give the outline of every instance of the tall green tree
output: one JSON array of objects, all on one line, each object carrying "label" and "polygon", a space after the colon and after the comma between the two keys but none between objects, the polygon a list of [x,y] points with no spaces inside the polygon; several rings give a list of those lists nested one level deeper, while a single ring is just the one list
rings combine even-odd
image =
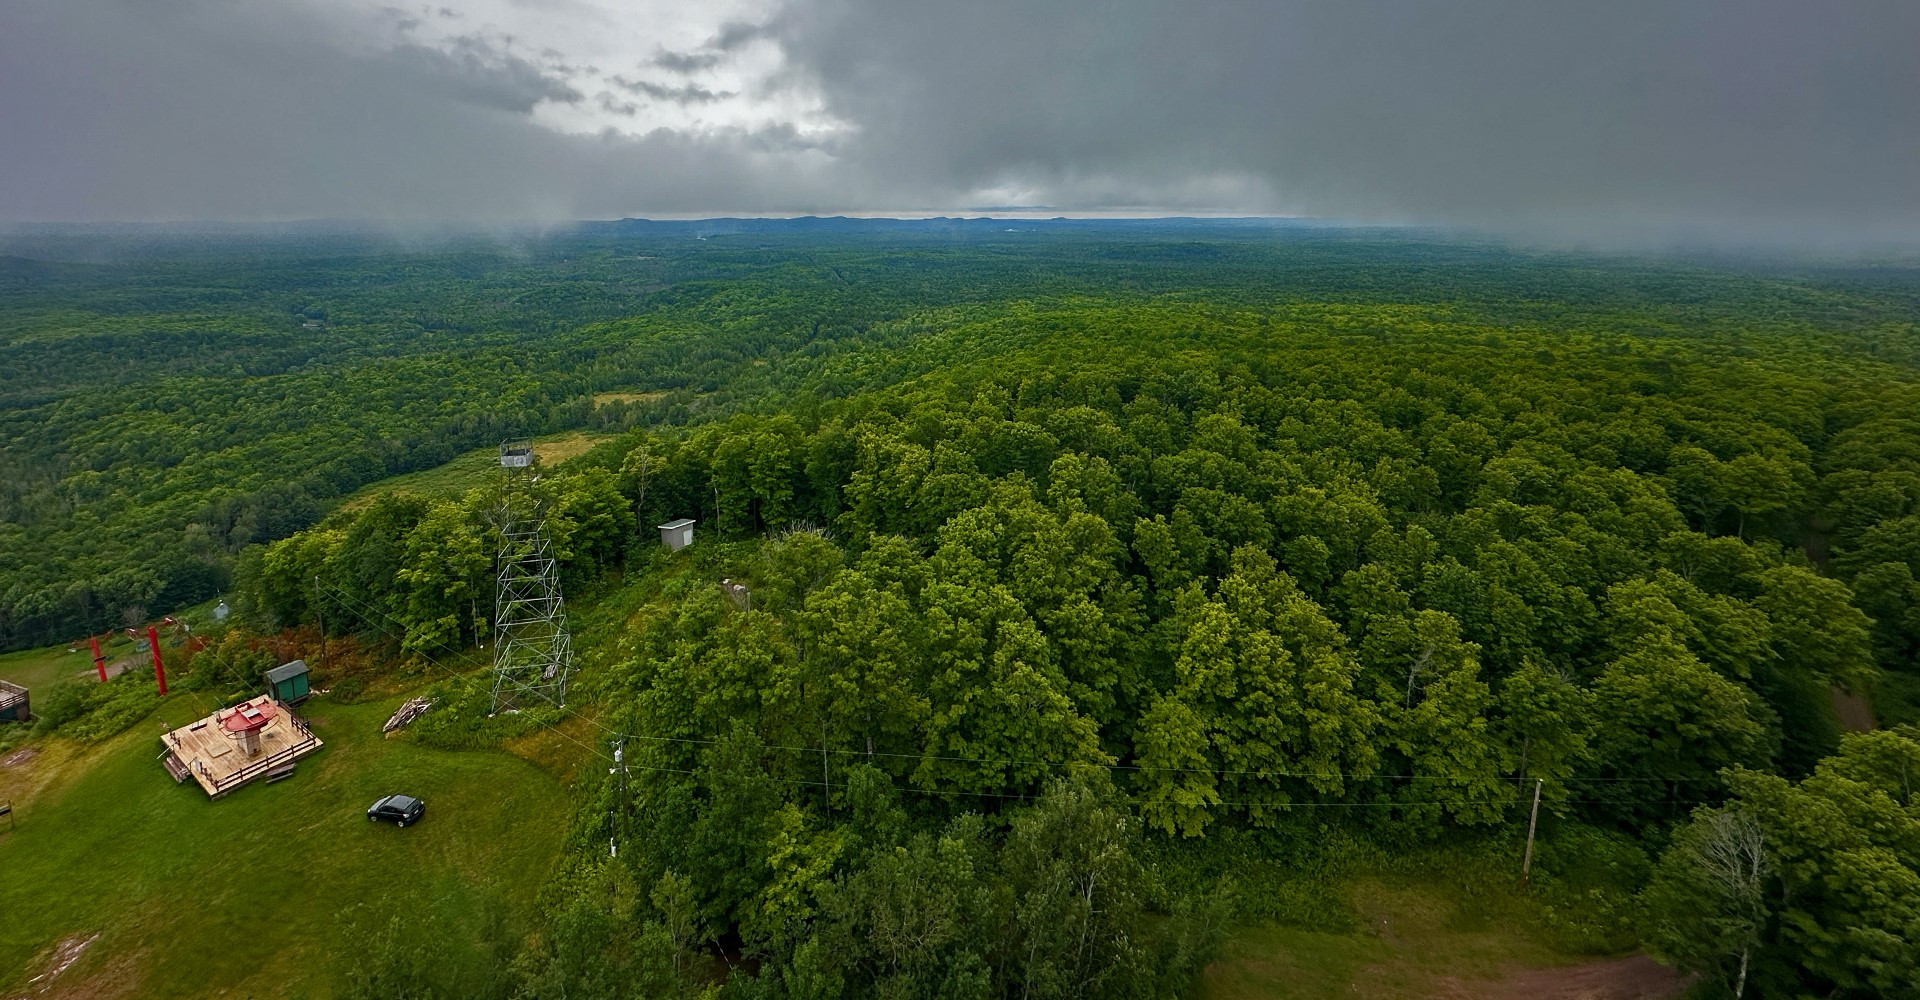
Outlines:
[{"label": "tall green tree", "polygon": [[1686,969],[1721,974],[1736,1000],[1744,997],[1753,956],[1773,912],[1769,897],[1775,870],[1765,827],[1752,813],[1725,808],[1699,811],[1677,835],[1663,857],[1644,898],[1650,916],[1649,937],[1660,955]]}]

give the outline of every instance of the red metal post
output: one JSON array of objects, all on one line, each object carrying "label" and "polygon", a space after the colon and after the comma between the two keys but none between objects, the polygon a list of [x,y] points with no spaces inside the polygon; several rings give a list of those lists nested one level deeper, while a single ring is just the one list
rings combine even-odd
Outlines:
[{"label": "red metal post", "polygon": [[89,640],[96,668],[100,682],[104,683],[107,679],[104,660],[98,642],[98,636],[90,636]]},{"label": "red metal post", "polygon": [[158,687],[158,694],[163,697],[167,694],[166,680],[156,630],[153,626],[148,626],[147,630]]}]

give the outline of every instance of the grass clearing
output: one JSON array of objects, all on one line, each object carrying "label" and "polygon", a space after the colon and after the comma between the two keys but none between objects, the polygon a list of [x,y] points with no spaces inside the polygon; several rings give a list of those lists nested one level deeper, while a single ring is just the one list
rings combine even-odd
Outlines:
[{"label": "grass clearing", "polygon": [[[17,794],[17,829],[0,840],[0,990],[18,991],[53,964],[60,944],[99,935],[51,984],[62,996],[329,996],[368,932],[404,912],[451,957],[496,955],[531,928],[536,894],[557,855],[572,811],[564,789],[547,770],[570,770],[564,760],[533,762],[504,750],[446,752],[379,735],[392,701],[342,705],[317,700],[304,713],[327,746],[281,783],[251,785],[215,803],[190,784],[175,786],[156,761],[160,722],[179,725],[201,713],[190,696],[175,696],[130,731],[93,747],[58,739],[43,742],[41,754],[19,768],[0,770],[0,795]],[[406,830],[365,820],[365,806],[392,791],[417,795],[429,803],[427,818]],[[571,743],[519,748],[543,755],[565,755]]]},{"label": "grass clearing", "polygon": [[[345,500],[340,509],[352,510],[381,495],[400,492],[446,496],[458,496],[473,488],[495,485],[500,471],[497,446],[472,450],[439,466],[384,479],[359,489]],[[617,435],[576,430],[534,439],[535,455],[544,466],[551,467],[583,454],[594,446]]]},{"label": "grass clearing", "polygon": [[[29,688],[37,695],[43,695],[58,682],[79,679],[93,674],[93,663],[90,651],[83,642],[76,652],[64,645],[0,654],[0,678]],[[123,650],[117,649],[106,654],[111,658]],[[122,640],[119,644],[131,649],[131,644]]]},{"label": "grass clearing", "polygon": [[1309,1000],[1362,997],[1390,1000],[1439,997],[1547,997],[1632,998],[1678,996],[1686,981],[1640,957],[1600,960],[1563,953],[1542,940],[1536,929],[1515,921],[1504,905],[1491,908],[1502,916],[1490,916],[1486,900],[1461,899],[1447,887],[1426,882],[1358,879],[1347,886],[1348,900],[1363,923],[1356,932],[1334,932],[1271,924],[1242,928],[1231,935],[1206,973],[1198,995],[1205,1000]]},{"label": "grass clearing", "polygon": [[618,391],[597,393],[592,398],[593,405],[597,407],[616,402],[627,403],[649,403],[665,399],[669,394],[665,389],[646,392]]},{"label": "grass clearing", "polygon": [[1424,989],[1437,973],[1487,978],[1507,963],[1556,964],[1565,960],[1534,940],[1470,914],[1435,887],[1399,885],[1364,879],[1350,887],[1349,900],[1364,921],[1364,929],[1354,933],[1334,933],[1271,925],[1244,929],[1229,939],[1219,960],[1208,970],[1206,996],[1213,1000],[1355,996],[1399,997],[1430,996]]}]

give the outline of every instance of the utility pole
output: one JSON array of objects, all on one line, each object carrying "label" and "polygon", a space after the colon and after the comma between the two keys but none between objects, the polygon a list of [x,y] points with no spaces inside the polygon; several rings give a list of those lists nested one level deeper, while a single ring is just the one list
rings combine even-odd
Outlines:
[{"label": "utility pole", "polygon": [[831,796],[831,788],[828,767],[828,757],[826,743],[826,723],[823,715],[822,720],[822,737],[821,746],[824,798],[826,814],[830,821],[832,815]]},{"label": "utility pole", "polygon": [[617,811],[610,836],[610,857],[617,857],[617,840],[619,835],[624,833],[628,811],[627,768],[624,759],[624,734],[618,739],[611,741],[614,749],[614,767],[609,772],[617,776],[618,790]]},{"label": "utility pole", "polygon": [[1523,885],[1527,884],[1530,871],[1530,865],[1537,823],[1538,808],[1544,779],[1537,779],[1535,793],[1533,798],[1528,835],[1523,863]]},{"label": "utility pole", "polygon": [[313,578],[314,596],[314,607],[321,640],[323,667],[331,677],[327,637],[324,621],[324,614],[321,603],[320,578],[316,574]]}]

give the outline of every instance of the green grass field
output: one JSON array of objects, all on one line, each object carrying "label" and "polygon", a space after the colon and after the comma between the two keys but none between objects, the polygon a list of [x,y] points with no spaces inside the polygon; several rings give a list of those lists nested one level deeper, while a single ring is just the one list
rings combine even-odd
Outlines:
[{"label": "green grass field", "polygon": [[[392,915],[403,914],[452,976],[493,967],[532,926],[536,896],[558,855],[571,812],[564,785],[578,775],[588,722],[573,720],[574,733],[539,730],[496,751],[448,752],[381,737],[379,728],[398,696],[352,706],[316,699],[304,712],[327,745],[281,784],[250,786],[218,802],[170,781],[155,759],[161,722],[176,726],[202,713],[192,695],[175,695],[135,728],[96,746],[58,739],[36,741],[37,757],[0,771],[0,800],[16,803],[18,827],[0,841],[0,997],[51,985],[47,997],[330,996]],[[1268,924],[1238,928],[1207,972],[1199,995],[1209,1000],[1557,996],[1562,980],[1597,997],[1672,995],[1680,980],[1641,959],[1597,959],[1566,953],[1523,917],[1532,911],[1519,895],[1414,878],[1355,877],[1335,889],[1355,928],[1341,932]],[[364,806],[393,790],[427,799],[428,818],[406,830],[364,821]],[[64,670],[64,649],[7,657],[10,672]],[[94,939],[69,969],[40,984],[62,942]]]},{"label": "green grass field", "polygon": [[[69,646],[58,646],[0,654],[0,678],[32,689],[47,690],[60,681],[78,679],[91,673],[94,668],[90,651],[83,646],[78,652],[69,652]],[[115,653],[123,653],[130,645],[123,642],[116,647]]]},{"label": "green grass field", "polygon": [[[450,962],[518,940],[531,925],[535,897],[554,860],[571,814],[565,790],[549,771],[565,771],[558,761],[534,762],[504,751],[444,752],[379,735],[391,702],[336,706],[317,699],[304,712],[326,745],[285,782],[249,786],[215,803],[190,783],[176,787],[156,760],[161,722],[178,726],[201,714],[191,696],[175,695],[132,730],[94,747],[46,740],[38,757],[0,772],[0,800],[15,799],[17,827],[0,841],[0,995],[13,996],[46,971],[60,942],[99,935],[68,970],[31,988],[54,987],[53,997],[328,996],[363,949],[365,936],[404,912]],[[366,821],[365,806],[392,791],[414,794],[430,803],[424,821],[406,830]],[[8,668],[39,661],[20,655]]]},{"label": "green grass field", "polygon": [[[441,496],[458,496],[475,487],[497,486],[499,471],[497,448],[484,448],[468,452],[439,466],[381,480],[362,488],[349,496],[343,506],[351,508],[388,493],[403,492]],[[612,434],[573,431],[534,439],[535,453],[543,465],[550,467],[582,454]]]},{"label": "green grass field", "polygon": [[1680,996],[1687,989],[1687,980],[1639,955],[1606,958],[1570,955],[1543,940],[1537,928],[1524,924],[1509,899],[1461,899],[1455,890],[1435,883],[1360,878],[1347,885],[1347,897],[1363,924],[1354,932],[1330,932],[1268,924],[1238,929],[1225,943],[1219,957],[1207,969],[1198,995],[1205,1000],[1328,1000],[1358,997],[1397,1000],[1504,998],[1591,998],[1602,1000]]}]

